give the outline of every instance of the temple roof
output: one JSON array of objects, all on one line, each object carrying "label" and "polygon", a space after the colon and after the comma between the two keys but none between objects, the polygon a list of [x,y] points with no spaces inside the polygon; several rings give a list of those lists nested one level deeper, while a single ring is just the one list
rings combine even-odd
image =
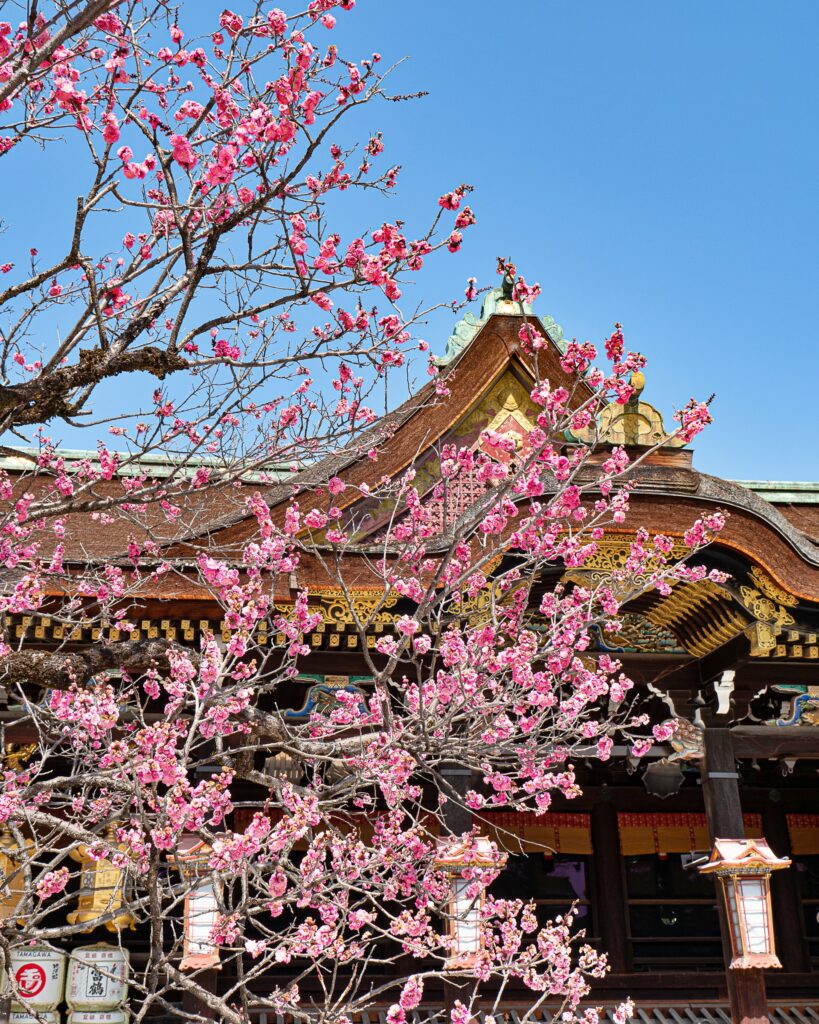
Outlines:
[{"label": "temple roof", "polygon": [[[294,474],[286,466],[272,466],[266,477],[247,476],[245,483],[260,486],[275,515],[283,518],[285,505],[295,490],[308,494],[337,474],[350,486],[338,503],[350,513],[354,507],[362,525],[357,539],[363,554],[368,542],[380,543],[380,513],[361,497],[360,485],[398,474],[413,464],[421,494],[430,494],[435,484],[437,453],[442,443],[475,444],[486,427],[524,436],[536,412],[528,396],[536,373],[551,380],[554,386],[572,383],[559,361],[565,344],[562,331],[551,317],[536,318],[500,288],[484,297],[480,317],[467,315],[456,328],[439,363],[449,395],[439,397],[433,380],[341,451]],[[819,484],[725,480],[697,471],[689,448],[665,447],[634,469],[635,491],[625,533],[641,527],[679,537],[702,512],[722,508],[732,512],[718,545],[749,563],[759,565],[775,582],[802,600],[819,603]],[[174,534],[154,516],[146,515],[146,532],[169,545],[166,555],[186,563],[201,545],[241,545],[255,530],[255,520],[246,515],[243,497],[222,491],[188,496],[192,507],[187,532]],[[140,532],[133,516],[89,529],[86,516],[68,516],[69,556],[79,559],[110,558],[126,549],[128,534]],[[617,416],[632,416],[650,426],[650,444],[661,439],[652,434],[665,434],[661,414],[638,394],[630,407],[617,407]],[[549,342],[533,355],[523,352],[517,335],[525,315]],[[136,463],[154,476],[163,477],[177,469],[175,460],[153,457]],[[612,415],[608,424],[613,443],[628,443],[629,424]],[[23,451],[0,458],[0,467],[19,473],[26,460]],[[98,458],[96,452],[65,452],[69,463]],[[381,453],[376,464],[367,457],[368,449],[379,446]],[[464,513],[475,495],[467,489],[462,497]],[[111,490],[112,482],[99,482],[100,490]],[[304,583],[318,583],[306,571]]]},{"label": "temple roof", "polygon": [[[455,533],[476,520],[487,485],[462,477],[449,491],[447,508],[435,497],[442,445],[484,445],[487,431],[512,437],[522,445],[539,412],[530,395],[535,378],[549,379],[553,386],[578,386],[561,365],[563,334],[551,318],[536,318],[497,289],[485,297],[480,317],[464,318],[448,342],[437,377],[339,451],[296,472],[274,465],[264,477],[245,477],[244,485],[184,494],[179,522],[169,524],[156,503],[135,514],[92,523],[87,512],[66,516],[66,557],[76,562],[124,558],[129,535],[148,537],[163,545],[161,556],[178,571],[146,580],[139,593],[145,629],[177,629],[170,619],[179,619],[185,638],[195,642],[198,627],[219,612],[198,580],[193,563],[203,549],[229,558],[257,534],[257,521],[246,513],[247,486],[260,491],[280,523],[294,493],[306,512],[331,476],[339,476],[349,487],[335,499],[355,537],[341,555],[346,587],[366,604],[380,584],[373,572],[372,552],[384,553],[394,509],[366,495],[383,477],[395,478],[412,466],[416,487],[438,529],[426,544],[430,553],[447,546]],[[626,607],[622,635],[600,639],[614,651],[674,660],[667,686],[690,695],[732,666],[742,665],[733,702],[740,719],[769,680],[771,660],[777,658],[777,677],[801,683],[819,664],[819,483],[726,480],[696,470],[692,448],[662,442],[669,437],[660,412],[644,400],[640,387],[629,404],[605,409],[599,421],[609,443],[625,445],[643,457],[630,470],[634,486],[627,520],[599,542],[591,574],[618,568],[638,528],[680,539],[698,517],[718,509],[730,513],[719,539],[697,558],[729,575],[725,584],[679,585],[667,596],[651,590]],[[310,644],[329,652],[355,651],[358,634],[346,634],[323,558],[305,551],[296,573],[279,575],[273,582],[273,601],[284,609],[304,587],[328,626]],[[547,342],[533,353],[523,352],[518,334],[525,317]],[[175,459],[155,458],[136,464],[162,479],[178,468]],[[0,466],[13,474],[31,461],[7,448]],[[383,608],[380,630],[413,608],[394,603]],[[66,452],[69,464],[97,459],[97,452]],[[114,496],[119,485],[116,480],[95,483],[98,494]],[[587,481],[594,488],[594,467],[589,463]],[[371,447],[380,450],[377,462],[367,456]],[[43,488],[47,480],[34,478],[32,489]],[[555,578],[570,571],[554,566]]]}]

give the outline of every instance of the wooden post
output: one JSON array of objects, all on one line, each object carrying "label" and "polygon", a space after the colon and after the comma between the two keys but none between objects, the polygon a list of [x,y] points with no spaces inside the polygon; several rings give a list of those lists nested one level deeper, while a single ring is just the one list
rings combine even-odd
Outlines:
[{"label": "wooden post", "polygon": [[608,955],[608,960],[613,974],[624,973],[630,970],[631,951],[628,939],[627,916],[627,900],[623,877],[617,816],[609,791],[602,789],[599,800],[591,808],[592,847],[594,854],[594,905],[596,909],[603,949]]},{"label": "wooden post", "polygon": [[[472,815],[470,809],[465,805],[464,801],[471,779],[471,771],[453,763],[441,767],[440,774],[448,785],[445,790],[448,799],[443,808],[443,824],[447,832],[452,835],[460,835],[472,828]],[[444,1015],[450,1017],[456,1003],[464,993],[465,982],[458,983],[445,977],[442,988]],[[457,799],[448,791],[449,787],[458,794]]]},{"label": "wooden post", "polygon": [[[198,998],[195,992],[184,989],[182,995],[182,1006],[185,1016],[189,1019],[193,1018],[201,1020],[215,1020],[215,1010],[206,1003]],[[198,972],[195,976],[196,983],[208,992],[217,993],[218,974],[216,970],[210,969]]]},{"label": "wooden post", "polygon": [[[741,838],[745,836],[736,765],[730,730],[721,728],[706,728],[704,732],[704,761],[702,771],[702,781],[706,815],[711,843],[716,838]],[[768,1008],[764,972],[760,969],[731,970],[732,950],[729,927],[724,899],[720,893],[717,900],[726,972],[726,979],[733,1024],[768,1024]]]},{"label": "wooden post", "polygon": [[[443,810],[443,816],[445,827],[450,834],[459,835],[468,830],[472,827],[472,815],[470,809],[466,806],[464,801],[471,781],[471,771],[455,764],[448,764],[441,767],[440,772],[441,776],[447,784],[444,791],[448,798]],[[450,787],[459,796],[455,800],[449,791]]]},{"label": "wooden post", "polygon": [[[774,872],[771,878],[771,899],[773,912],[776,948],[785,971],[797,973],[811,971],[809,954],[801,922],[802,910],[795,868]],[[762,812],[763,834],[777,857],[790,856],[791,849],[786,817],[779,790],[771,790]]]}]

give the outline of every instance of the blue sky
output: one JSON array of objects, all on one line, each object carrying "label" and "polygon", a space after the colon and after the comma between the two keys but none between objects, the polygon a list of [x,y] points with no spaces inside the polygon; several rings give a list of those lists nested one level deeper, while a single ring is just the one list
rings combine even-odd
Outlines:
[{"label": "blue sky", "polygon": [[[716,393],[714,425],[695,442],[698,468],[732,478],[819,479],[817,335],[819,331],[819,78],[819,5],[815,1],[697,0],[675,3],[646,0],[524,0],[503,4],[478,0],[360,0],[353,15],[338,20],[363,53],[377,46],[386,59],[411,55],[398,74],[401,85],[429,88],[426,100],[389,109],[381,120],[392,159],[404,164],[400,206],[411,211],[423,207],[440,186],[471,182],[478,221],[460,255],[438,262],[421,284],[425,299],[442,299],[462,290],[467,275],[489,283],[497,254],[511,255],[525,274],[544,286],[538,310],[552,314],[568,334],[599,341],[617,319],[625,325],[627,342],[648,356],[646,399],[667,413],[693,395]],[[442,316],[429,341],[441,347],[451,317]]]},{"label": "blue sky", "polygon": [[[380,50],[386,62],[409,56],[394,76],[395,91],[430,90],[420,102],[370,107],[359,132],[384,131],[387,161],[404,165],[398,194],[384,214],[421,226],[435,210],[437,195],[464,181],[477,188],[470,201],[479,218],[460,254],[434,260],[404,297],[428,304],[462,296],[467,276],[494,285],[495,256],[507,255],[544,288],[537,312],[552,314],[569,336],[600,341],[618,320],[625,325],[627,343],[648,356],[646,398],[668,415],[690,397],[715,393],[715,423],[696,443],[695,464],[702,470],[733,478],[819,479],[817,444],[817,241],[819,237],[819,61],[819,5],[813,0],[771,4],[748,0],[687,0],[685,4],[642,0],[524,0],[503,4],[481,0],[359,0],[354,13],[339,13],[339,49],[353,59]],[[75,192],[68,162],[55,190],[55,166],[30,149],[27,167],[4,160],[1,177],[11,241],[26,217],[26,237],[46,241]],[[443,310],[421,333],[442,353],[454,316]],[[207,31],[223,2],[188,0],[186,7]],[[8,204],[9,196],[39,193],[38,203]],[[93,448],[93,439],[65,435],[64,442]],[[250,5],[232,0],[240,14]]]}]

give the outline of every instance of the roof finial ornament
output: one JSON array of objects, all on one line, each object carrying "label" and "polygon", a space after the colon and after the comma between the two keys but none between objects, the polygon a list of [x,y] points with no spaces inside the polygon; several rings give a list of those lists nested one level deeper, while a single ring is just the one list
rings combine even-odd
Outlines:
[{"label": "roof finial ornament", "polygon": [[637,405],[639,401],[639,397],[644,390],[646,382],[644,372],[638,369],[631,372],[629,382],[633,390],[629,402],[630,404]]},{"label": "roof finial ornament", "polygon": [[608,404],[597,417],[597,424],[581,429],[568,432],[569,439],[591,444],[600,441],[605,444],[644,447],[682,448],[686,443],[677,435],[669,434],[665,429],[660,412],[641,398],[646,385],[645,373],[639,368],[630,372],[628,383],[633,390],[625,403],[615,400]]},{"label": "roof finial ornament", "polygon": [[[517,274],[516,265],[508,258],[497,257],[497,273],[502,275],[501,287],[492,288],[485,293],[479,318],[468,310],[455,326],[452,334],[448,340],[445,353],[442,357],[433,357],[433,364],[439,367],[447,366],[462,353],[482,327],[493,315],[534,317],[534,311],[529,303],[514,297]],[[539,321],[549,338],[559,351],[564,352],[566,347],[561,327],[549,316],[540,316]]]},{"label": "roof finial ornament", "polygon": [[497,272],[503,275],[501,288],[502,294],[502,299],[506,301],[513,301],[514,295],[513,296],[516,273],[516,268],[509,258],[497,257]]}]

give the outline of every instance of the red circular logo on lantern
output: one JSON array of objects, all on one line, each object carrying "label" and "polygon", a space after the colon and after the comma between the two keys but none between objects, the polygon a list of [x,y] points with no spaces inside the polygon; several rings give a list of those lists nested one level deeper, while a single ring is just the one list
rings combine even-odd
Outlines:
[{"label": "red circular logo on lantern", "polygon": [[44,989],[46,982],[46,972],[38,963],[28,963],[22,965],[15,974],[15,978],[18,989],[18,993],[21,998],[31,998],[37,995]]}]

